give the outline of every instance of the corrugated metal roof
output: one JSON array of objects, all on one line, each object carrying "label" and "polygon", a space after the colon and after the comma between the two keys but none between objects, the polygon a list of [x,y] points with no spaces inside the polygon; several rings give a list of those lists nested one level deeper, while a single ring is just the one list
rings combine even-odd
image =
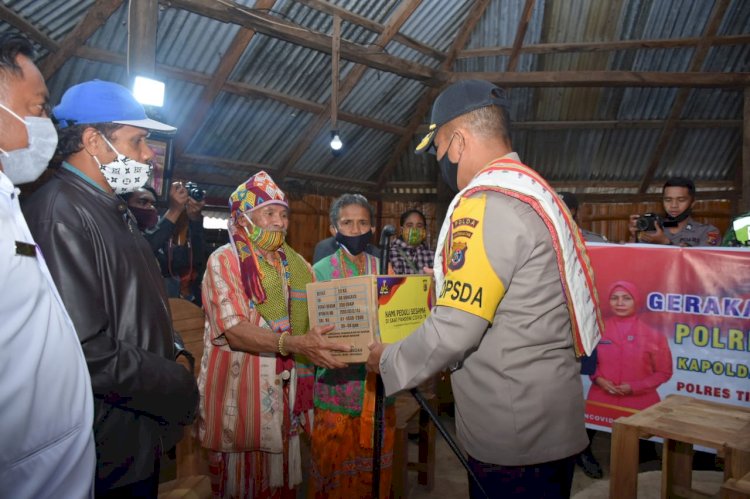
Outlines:
[{"label": "corrugated metal roof", "polygon": [[[523,44],[583,42],[701,37],[715,4],[701,0],[570,0],[554,2],[537,0],[534,6]],[[575,128],[564,130],[514,129],[514,144],[522,158],[552,180],[569,181],[641,180],[663,130],[653,127],[641,129]],[[276,100],[219,92],[186,153],[283,168],[290,152],[309,136],[314,115]],[[514,121],[633,120],[665,120],[671,113],[679,89],[638,87],[620,88],[511,88],[511,116]],[[331,93],[331,55],[264,35],[255,34],[228,79],[319,104],[327,103]],[[156,60],[160,64],[212,77],[241,27],[221,22],[162,3],[159,8]],[[390,163],[399,135],[339,120],[338,127],[346,145],[339,157],[330,154],[328,126],[316,132],[310,146],[292,168],[292,173],[330,175],[355,181],[377,181],[381,168]],[[655,177],[681,172],[705,180],[733,180],[741,149],[740,128],[677,128]],[[517,71],[615,70],[620,71],[686,71],[690,66],[695,47],[536,54],[521,54]],[[409,122],[427,86],[417,81],[370,67],[352,91],[338,103],[341,111],[403,127]],[[475,3],[471,0],[423,0],[398,32],[443,53],[448,51]],[[59,44],[84,17],[94,0],[3,0],[4,6],[21,16]],[[492,0],[468,39],[466,49],[512,46],[525,0]],[[691,120],[741,120],[743,93],[736,89],[692,89],[680,118]],[[118,61],[96,62],[72,57],[47,82],[54,103],[70,85],[95,78],[127,83],[126,69]],[[160,112],[163,120],[182,128],[195,116],[194,111],[204,87],[198,82],[168,78],[166,104]],[[291,0],[277,0],[267,14],[318,33],[331,34],[332,16]],[[411,145],[397,161],[388,181],[419,182],[434,186],[438,172],[433,156],[415,156],[412,151],[419,137],[411,137]],[[88,40],[85,45],[124,57],[127,42],[127,1]],[[750,72],[750,43],[711,47],[701,70],[716,72]],[[248,173],[247,168],[186,163],[177,165],[177,174],[214,176],[216,195],[225,197]],[[385,26],[403,0],[331,0],[333,4]],[[750,34],[750,1],[732,0],[716,36]],[[460,72],[506,71],[508,56],[457,58],[452,69]],[[440,66],[439,59],[392,39],[383,50],[387,55],[433,68]],[[384,48],[373,45],[379,33],[343,20],[342,38],[376,52]],[[319,191],[342,190],[342,184],[298,179],[302,186]],[[340,78],[343,82],[357,65],[341,59]],[[253,8],[254,0],[242,0],[235,3]],[[14,29],[2,23],[0,32]]]}]

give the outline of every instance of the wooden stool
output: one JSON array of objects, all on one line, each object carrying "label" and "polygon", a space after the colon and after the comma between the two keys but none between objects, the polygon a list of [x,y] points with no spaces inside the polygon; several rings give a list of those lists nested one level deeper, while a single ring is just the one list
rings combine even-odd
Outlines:
[{"label": "wooden stool", "polygon": [[[429,417],[426,411],[421,409],[416,401],[410,393],[404,392],[396,396],[396,423],[393,456],[392,489],[392,497],[396,499],[408,497],[408,471],[417,471],[419,484],[425,486],[428,491],[432,491],[434,484],[435,454],[435,439],[436,427]],[[418,462],[409,462],[408,455],[408,439],[407,426],[410,420],[418,415],[419,421]],[[435,411],[437,406],[437,401],[434,394],[424,395],[431,408]]]},{"label": "wooden stool", "polygon": [[715,449],[725,460],[725,480],[743,478],[750,470],[750,409],[737,406],[706,401],[679,395],[671,395],[664,400],[634,415],[616,420],[612,426],[610,499],[630,499],[636,497],[639,456],[639,438],[659,437],[664,438],[661,498],[686,497],[702,497],[691,490],[693,444]]}]

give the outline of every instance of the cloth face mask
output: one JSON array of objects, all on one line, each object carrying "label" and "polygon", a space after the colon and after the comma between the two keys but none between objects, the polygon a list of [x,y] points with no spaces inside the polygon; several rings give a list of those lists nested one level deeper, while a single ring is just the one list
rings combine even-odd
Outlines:
[{"label": "cloth face mask", "polygon": [[49,118],[34,117],[30,116],[24,119],[4,105],[0,103],[0,108],[4,109],[14,117],[23,123],[27,131],[29,145],[25,148],[8,151],[0,149],[2,155],[0,159],[5,175],[16,185],[33,182],[44,172],[56,149],[58,141],[57,131]]},{"label": "cloth face mask", "polygon": [[408,245],[413,246],[418,246],[425,240],[426,236],[426,229],[417,227],[412,227],[410,228],[404,228],[402,231],[402,238]]},{"label": "cloth face mask", "polygon": [[362,234],[357,236],[344,236],[341,232],[337,232],[334,239],[347,251],[352,255],[357,255],[363,252],[372,239],[372,232],[369,230]]},{"label": "cloth face mask", "polygon": [[102,164],[96,156],[93,156],[99,167],[107,182],[117,195],[136,191],[145,185],[149,178],[153,167],[149,164],[141,163],[119,153],[115,147],[108,141],[106,137],[102,134],[104,140],[115,153],[117,156],[115,160],[106,164]]},{"label": "cloth face mask", "polygon": [[248,237],[257,247],[266,251],[275,251],[283,244],[286,235],[286,231],[282,230],[275,231],[264,229],[254,224],[247,213],[243,213],[243,215],[252,226],[252,231],[245,227],[245,230]]}]

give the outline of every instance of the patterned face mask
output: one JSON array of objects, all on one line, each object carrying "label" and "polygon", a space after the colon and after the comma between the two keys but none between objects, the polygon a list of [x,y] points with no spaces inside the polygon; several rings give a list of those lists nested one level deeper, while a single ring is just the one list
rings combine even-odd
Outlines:
[{"label": "patterned face mask", "polygon": [[408,245],[413,246],[418,246],[425,240],[426,236],[426,229],[418,227],[413,227],[409,228],[402,228],[402,238]]},{"label": "patterned face mask", "polygon": [[253,223],[248,213],[243,213],[243,215],[252,226],[251,230],[246,227],[244,229],[250,241],[259,248],[266,251],[276,251],[284,242],[286,234],[286,230],[278,230],[274,231],[261,228]]},{"label": "patterned face mask", "polygon": [[102,133],[102,138],[116,154],[116,160],[102,165],[97,157],[93,156],[105,178],[107,182],[116,194],[122,194],[136,191],[145,185],[149,178],[153,167],[149,164],[141,163],[119,153]]}]

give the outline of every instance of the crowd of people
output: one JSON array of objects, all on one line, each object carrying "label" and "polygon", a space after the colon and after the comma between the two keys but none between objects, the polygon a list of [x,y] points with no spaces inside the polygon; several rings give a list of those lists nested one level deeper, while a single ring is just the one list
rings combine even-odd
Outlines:
[{"label": "crowd of people", "polygon": [[[175,132],[175,128],[150,118],[125,86],[96,79],[70,87],[53,110],[30,43],[17,35],[2,35],[0,42],[0,217],[2,346],[0,495],[11,497],[157,497],[161,456],[182,437],[184,427],[197,419],[201,444],[207,449],[214,497],[297,497],[302,485],[310,498],[371,497],[377,375],[385,385],[385,421],[380,464],[380,497],[389,495],[394,449],[395,409],[392,396],[450,368],[455,401],[457,432],[476,480],[470,480],[470,497],[569,497],[576,461],[590,476],[601,477],[584,424],[583,372],[593,380],[587,399],[642,409],[659,400],[657,388],[672,376],[672,361],[665,335],[640,321],[641,292],[626,279],[611,284],[602,316],[584,241],[606,243],[604,236],[577,229],[579,203],[573,193],[558,193],[514,152],[510,138],[509,98],[503,90],[485,81],[465,80],[447,87],[433,103],[430,128],[416,152],[434,154],[446,183],[456,191],[438,235],[430,233],[424,213],[412,208],[400,215],[400,230],[389,244],[388,268],[391,274],[434,274],[437,296],[431,314],[413,334],[395,344],[372,343],[366,364],[344,364],[335,354],[350,349],[325,337],[333,326],[310,326],[305,287],[310,282],[377,274],[380,266],[373,205],[361,194],[343,194],[330,205],[330,237],[317,244],[312,266],[285,240],[291,217],[287,196],[266,172],[257,172],[236,188],[229,198],[228,242],[205,259],[202,214],[205,204],[178,181],[169,186],[167,210],[159,215],[157,192],[147,186],[153,154],[146,141],[149,131]],[[696,186],[688,178],[669,178],[663,189],[664,215],[646,231],[635,214],[629,220],[632,242],[686,246],[718,246],[719,230],[691,218]],[[171,322],[168,297],[182,297],[202,305],[207,319],[199,379],[176,360],[185,350]],[[36,180],[50,163],[55,173],[20,206],[16,185]],[[739,217],[727,244],[747,244],[747,217]]]}]

